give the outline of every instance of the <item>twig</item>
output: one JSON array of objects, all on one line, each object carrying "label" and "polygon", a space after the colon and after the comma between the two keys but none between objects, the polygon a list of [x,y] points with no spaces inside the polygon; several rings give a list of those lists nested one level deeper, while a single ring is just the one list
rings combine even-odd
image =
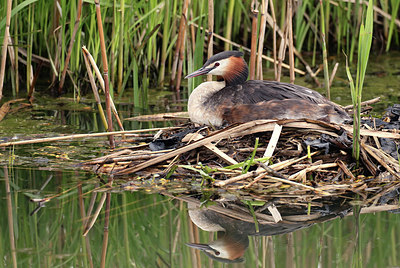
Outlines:
[{"label": "twig", "polygon": [[164,128],[158,128],[146,129],[136,130],[126,131],[104,132],[100,133],[84,134],[69,135],[65,136],[48,138],[43,138],[30,140],[26,140],[11,142],[0,143],[0,147],[14,146],[16,145],[33,144],[37,143],[50,142],[59,141],[71,139],[78,139],[92,137],[102,137],[110,135],[122,135],[131,133],[150,132],[157,131],[161,129],[170,130],[177,129],[181,129],[181,127],[166,127]]}]

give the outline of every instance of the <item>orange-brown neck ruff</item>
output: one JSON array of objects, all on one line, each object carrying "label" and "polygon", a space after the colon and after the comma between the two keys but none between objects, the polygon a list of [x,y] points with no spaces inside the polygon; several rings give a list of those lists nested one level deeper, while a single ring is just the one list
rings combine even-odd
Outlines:
[{"label": "orange-brown neck ruff", "polygon": [[227,69],[224,74],[223,77],[226,83],[226,86],[229,86],[236,85],[244,83],[247,79],[248,75],[248,68],[246,63],[243,58],[231,56],[229,59],[229,64],[227,67]]}]

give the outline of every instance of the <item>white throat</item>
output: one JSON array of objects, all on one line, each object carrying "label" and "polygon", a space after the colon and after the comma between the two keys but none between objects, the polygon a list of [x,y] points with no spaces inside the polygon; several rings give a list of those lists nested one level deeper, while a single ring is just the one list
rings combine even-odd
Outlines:
[{"label": "white throat", "polygon": [[195,123],[202,124],[217,126],[222,126],[222,119],[217,115],[215,110],[205,109],[204,104],[212,95],[220,90],[226,86],[224,81],[219,82],[213,81],[209,82],[205,82],[196,87],[193,91],[189,97],[188,104],[188,111],[191,121]]}]

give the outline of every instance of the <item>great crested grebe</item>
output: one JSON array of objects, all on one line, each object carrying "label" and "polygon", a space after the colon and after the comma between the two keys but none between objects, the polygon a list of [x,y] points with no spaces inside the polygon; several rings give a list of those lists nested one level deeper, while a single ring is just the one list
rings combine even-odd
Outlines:
[{"label": "great crested grebe", "polygon": [[217,126],[221,126],[225,123],[232,123],[245,122],[260,119],[300,119],[305,118],[336,123],[341,123],[352,118],[338,105],[330,101],[317,92],[313,90],[297,85],[273,81],[255,80],[247,80],[248,74],[248,66],[242,57],[243,53],[239,51],[225,51],[212,56],[201,68],[185,77],[188,78],[209,74],[218,76],[220,81],[204,82],[194,89],[189,98],[188,105],[188,111],[191,121],[195,123]]}]

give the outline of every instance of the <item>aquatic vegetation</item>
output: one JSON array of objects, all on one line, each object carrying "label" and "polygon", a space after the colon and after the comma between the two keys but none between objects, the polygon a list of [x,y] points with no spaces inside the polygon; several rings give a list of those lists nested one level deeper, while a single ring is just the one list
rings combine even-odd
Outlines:
[{"label": "aquatic vegetation", "polygon": [[[3,60],[9,59],[3,69],[5,85],[0,79],[0,89],[4,89],[4,94],[17,96],[25,86],[27,95],[33,95],[38,78],[46,77],[46,82],[57,94],[72,93],[79,100],[86,75],[81,48],[84,44],[97,62],[100,55],[109,62],[109,70],[102,69],[109,75],[111,96],[133,93],[135,106],[144,106],[148,97],[147,88],[170,84],[171,88],[180,89],[182,75],[202,65],[205,50],[211,55],[215,51],[231,48],[249,51],[251,41],[252,49],[251,74],[257,71],[260,78],[262,69],[260,53],[275,55],[271,58],[263,55],[264,59],[274,63],[278,81],[285,59],[285,50],[289,52],[289,59],[295,58],[296,65],[289,68],[306,69],[319,85],[310,66],[318,64],[315,59],[324,51],[325,56],[340,54],[344,50],[351,60],[358,46],[358,27],[367,5],[358,1],[336,2],[321,0],[319,6],[308,0],[300,2],[266,1],[198,1],[155,0],[147,1],[84,1],[48,2],[33,0],[20,1],[4,1],[0,8],[0,42],[7,45],[8,53],[3,53]],[[375,24],[375,33],[383,38],[374,40],[376,49],[384,44],[387,50],[399,47],[398,29],[399,25],[399,1],[375,2],[375,17],[379,24]],[[313,52],[313,62],[307,63],[302,57],[303,52]],[[328,88],[327,77],[328,65],[325,59],[324,64],[325,80],[324,85]],[[197,79],[189,82],[189,91],[201,81]],[[97,22],[97,14],[103,17],[102,22]],[[104,32],[98,30],[101,23]],[[21,73],[26,77],[20,81]],[[99,3],[97,12],[95,2]]]}]

